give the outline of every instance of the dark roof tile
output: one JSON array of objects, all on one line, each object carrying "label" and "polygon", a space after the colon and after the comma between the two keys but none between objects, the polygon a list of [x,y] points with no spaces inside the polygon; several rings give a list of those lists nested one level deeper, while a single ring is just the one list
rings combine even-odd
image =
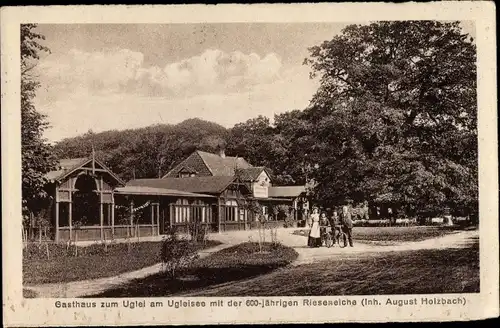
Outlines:
[{"label": "dark roof tile", "polygon": [[169,178],[177,177],[178,173],[184,168],[189,171],[190,170],[196,171],[199,176],[234,176],[235,172],[235,169],[247,169],[253,167],[246,160],[240,157],[234,157],[230,156],[222,157],[218,155],[202,151],[195,151],[189,156],[166,174],[164,177]]},{"label": "dark roof tile", "polygon": [[297,197],[306,192],[306,187],[304,186],[279,186],[275,187],[269,187],[268,190],[268,197]]},{"label": "dark roof tile", "polygon": [[253,182],[253,181],[257,180],[257,179],[261,173],[261,172],[266,170],[265,167],[249,167],[251,168],[239,169],[238,168],[237,173],[239,173],[239,178],[243,181]]},{"label": "dark roof tile", "polygon": [[235,177],[223,177],[219,176],[213,177],[196,177],[174,178],[150,179],[140,179],[132,180],[127,183],[127,186],[142,186],[156,188],[160,188],[176,190],[195,193],[206,193],[217,194],[223,192],[233,181]]}]

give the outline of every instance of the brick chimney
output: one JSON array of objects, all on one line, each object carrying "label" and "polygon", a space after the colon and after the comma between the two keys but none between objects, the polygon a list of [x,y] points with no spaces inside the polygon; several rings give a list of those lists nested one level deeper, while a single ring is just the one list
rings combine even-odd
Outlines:
[{"label": "brick chimney", "polygon": [[225,151],[222,147],[219,151],[219,155],[221,158],[225,158],[226,157],[225,152]]}]

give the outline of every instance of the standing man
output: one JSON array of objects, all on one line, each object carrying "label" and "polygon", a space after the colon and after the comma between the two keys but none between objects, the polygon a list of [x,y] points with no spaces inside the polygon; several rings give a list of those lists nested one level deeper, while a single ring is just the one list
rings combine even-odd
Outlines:
[{"label": "standing man", "polygon": [[341,209],[343,209],[342,222],[342,229],[343,231],[347,236],[350,247],[353,247],[352,232],[353,225],[352,216],[351,206],[350,205],[346,205]]}]

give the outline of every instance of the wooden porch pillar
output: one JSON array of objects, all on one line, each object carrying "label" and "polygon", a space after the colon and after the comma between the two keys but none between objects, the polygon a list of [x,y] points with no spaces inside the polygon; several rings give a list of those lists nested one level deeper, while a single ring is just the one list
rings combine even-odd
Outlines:
[{"label": "wooden porch pillar", "polygon": [[156,204],[151,204],[151,235],[154,236],[154,215]]},{"label": "wooden porch pillar", "polygon": [[100,237],[101,241],[104,240],[104,224],[103,205],[103,179],[101,174],[99,185],[100,184],[99,188],[100,196]]},{"label": "wooden porch pillar", "polygon": [[70,198],[70,202],[68,204],[68,212],[69,230],[69,240],[72,240],[72,202]]},{"label": "wooden porch pillar", "polygon": [[134,203],[133,199],[131,199],[130,204],[130,225],[128,229],[127,230],[127,231],[130,238],[132,228],[133,226],[133,211]]},{"label": "wooden porch pillar", "polygon": [[55,234],[55,242],[58,243],[59,241],[59,201],[56,201],[55,206],[55,221],[56,225]]},{"label": "wooden porch pillar", "polygon": [[54,238],[56,243],[60,242],[59,241],[59,187],[60,186],[56,185],[55,190],[55,236]]},{"label": "wooden porch pillar", "polygon": [[100,239],[103,240],[104,238],[104,223],[103,208],[103,204],[101,201],[100,206]]},{"label": "wooden porch pillar", "polygon": [[[244,230],[249,230],[248,221],[248,212],[247,207],[248,206],[244,206],[243,210],[244,216]],[[246,203],[244,204],[246,205]]]},{"label": "wooden porch pillar", "polygon": [[169,211],[170,215],[169,218],[170,228],[174,227],[173,226],[174,216],[174,209],[172,204],[169,204]]},{"label": "wooden porch pillar", "polygon": [[157,234],[159,237],[160,233],[160,204],[158,204],[160,203],[156,204],[156,212],[157,228]]},{"label": "wooden porch pillar", "polygon": [[70,178],[69,183],[69,196],[68,211],[68,215],[69,233],[69,239],[71,242],[72,238],[72,199],[73,187],[74,181],[73,183],[73,178]]},{"label": "wooden porch pillar", "polygon": [[112,236],[114,236],[114,232],[115,218],[115,208],[114,197],[111,204],[111,230]]},{"label": "wooden porch pillar", "polygon": [[218,230],[220,234],[222,231],[221,226],[222,228],[222,221],[221,223],[223,215],[222,211],[222,207],[219,201],[218,208]]}]

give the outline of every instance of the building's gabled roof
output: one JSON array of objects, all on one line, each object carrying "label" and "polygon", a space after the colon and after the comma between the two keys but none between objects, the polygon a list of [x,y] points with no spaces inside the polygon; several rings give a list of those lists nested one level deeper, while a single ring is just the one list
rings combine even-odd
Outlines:
[{"label": "building's gabled roof", "polygon": [[268,176],[270,176],[269,172],[267,171],[265,167],[249,167],[251,168],[239,169],[237,170],[238,176],[241,181],[247,182],[251,182],[256,181],[262,172],[263,171],[265,171]]},{"label": "building's gabled roof", "polygon": [[[61,181],[77,170],[92,162],[93,158],[72,158],[68,159],[63,159],[59,160],[59,168],[60,169],[48,172],[45,176],[50,182]],[[94,159],[94,163],[102,168],[107,171],[107,173],[121,185],[125,185],[125,182],[114,173],[108,168],[98,159]]]},{"label": "building's gabled roof", "polygon": [[306,192],[306,187],[304,186],[279,186],[275,187],[269,187],[268,190],[268,197],[273,197],[277,198],[282,197],[293,198],[297,197]]},{"label": "building's gabled roof", "polygon": [[192,173],[196,173],[194,174],[199,173],[196,170],[188,165],[185,165],[177,172],[181,173],[179,172]]},{"label": "building's gabled roof", "polygon": [[216,176],[215,177],[209,176],[197,177],[173,178],[151,179],[138,179],[132,180],[127,183],[127,186],[144,186],[146,187],[161,188],[196,193],[221,194],[236,178],[229,176],[230,177]]},{"label": "building's gabled roof", "polygon": [[168,196],[191,197],[195,197],[212,198],[216,196],[188,192],[176,190],[162,188],[158,188],[142,186],[126,186],[124,187],[115,188],[115,192],[119,194],[132,195],[145,195]]},{"label": "building's gabled roof", "polygon": [[246,169],[252,167],[244,158],[228,156],[222,157],[216,154],[208,153],[209,152],[198,151],[198,153],[205,163],[211,172],[213,176],[234,176],[235,172],[235,169]]},{"label": "building's gabled roof", "polygon": [[181,170],[193,170],[200,176],[234,176],[235,172],[235,169],[246,169],[252,167],[246,160],[240,157],[236,157],[228,156],[222,157],[219,155],[201,151],[195,151],[189,156],[166,174],[164,178],[175,178]]},{"label": "building's gabled roof", "polygon": [[57,180],[61,177],[65,175],[65,173],[69,172],[76,168],[80,167],[86,163],[88,159],[89,158],[71,158],[67,159],[63,159],[59,160],[59,169],[48,172],[45,176],[49,181],[52,181]]},{"label": "building's gabled roof", "polygon": [[199,154],[199,152],[195,151],[186,158],[172,169],[168,173],[163,176],[163,178],[171,178],[178,177],[179,172],[183,171],[188,172],[196,172],[198,176],[210,176],[212,175],[210,171],[205,163]]}]

